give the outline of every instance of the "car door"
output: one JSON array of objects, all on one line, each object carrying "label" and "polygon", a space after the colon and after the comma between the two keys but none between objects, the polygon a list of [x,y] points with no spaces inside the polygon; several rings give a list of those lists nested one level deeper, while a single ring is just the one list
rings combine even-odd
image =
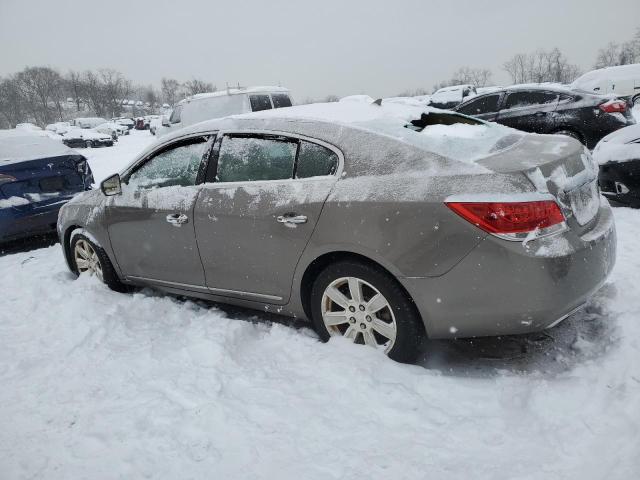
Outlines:
[{"label": "car door", "polygon": [[501,96],[501,93],[491,94],[479,97],[466,102],[456,109],[458,112],[487,121],[494,121],[497,114]]},{"label": "car door", "polygon": [[162,283],[199,286],[204,288],[205,280],[194,233],[193,210],[200,187],[197,183],[199,173],[204,176],[202,169],[212,141],[206,136],[198,136],[178,141],[160,148],[122,176],[122,194],[108,198],[106,210],[109,237],[118,264],[124,275],[133,279]]},{"label": "car door", "polygon": [[289,297],[295,267],[316,225],[326,199],[341,170],[341,153],[335,147],[313,140],[274,135],[253,135],[226,133],[217,143],[205,184],[198,198],[195,209],[195,229],[208,288],[215,294],[277,304],[285,303]]},{"label": "car door", "polygon": [[559,95],[557,93],[538,90],[527,90],[523,91],[508,92],[508,93],[503,105],[496,118],[497,122],[507,126],[529,132],[538,133],[544,133],[550,130],[555,121],[554,117]]}]

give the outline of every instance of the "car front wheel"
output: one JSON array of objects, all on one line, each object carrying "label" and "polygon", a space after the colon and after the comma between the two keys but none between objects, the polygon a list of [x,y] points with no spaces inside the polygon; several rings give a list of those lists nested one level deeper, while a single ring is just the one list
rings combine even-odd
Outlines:
[{"label": "car front wheel", "polygon": [[341,261],[328,266],[319,274],[313,285],[311,293],[311,310],[314,327],[322,340],[327,341],[332,336],[341,336],[355,343],[369,346],[382,351],[391,358],[400,362],[412,362],[416,360],[424,331],[423,325],[414,304],[395,278],[378,268],[359,261]]},{"label": "car front wheel", "polygon": [[125,292],[129,289],[121,283],[113,266],[105,251],[86,236],[80,233],[71,236],[70,249],[73,268],[74,272],[79,276],[85,274],[97,277],[101,281],[107,285],[110,289],[121,292]]},{"label": "car front wheel", "polygon": [[93,145],[92,141],[87,140],[85,143],[86,148],[92,148],[93,146]]}]

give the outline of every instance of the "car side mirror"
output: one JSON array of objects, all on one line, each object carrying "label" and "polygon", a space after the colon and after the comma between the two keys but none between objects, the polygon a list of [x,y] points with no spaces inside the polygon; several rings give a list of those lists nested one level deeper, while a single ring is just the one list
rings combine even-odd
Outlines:
[{"label": "car side mirror", "polygon": [[113,175],[102,181],[100,186],[101,190],[105,196],[110,196],[117,195],[122,193],[120,175],[117,173]]}]

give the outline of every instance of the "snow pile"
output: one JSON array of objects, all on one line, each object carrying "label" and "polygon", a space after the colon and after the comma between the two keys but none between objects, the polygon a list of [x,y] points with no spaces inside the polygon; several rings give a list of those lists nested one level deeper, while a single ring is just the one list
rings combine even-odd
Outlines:
[{"label": "snow pile", "polygon": [[640,420],[637,409],[640,404],[640,300],[636,288],[640,263],[636,247],[640,231],[640,212],[625,209],[615,210],[619,234],[619,259],[610,282],[583,311],[553,329],[537,335],[428,343],[420,366],[396,365],[374,350],[335,340],[325,345],[297,322],[238,309],[223,310],[203,303],[181,301],[146,290],[132,294],[113,293],[92,278],[75,279],[66,271],[59,246],[0,257],[0,286],[4,296],[0,314],[0,466],[1,478],[114,478],[345,479],[432,478],[473,479],[632,479],[640,470]]}]

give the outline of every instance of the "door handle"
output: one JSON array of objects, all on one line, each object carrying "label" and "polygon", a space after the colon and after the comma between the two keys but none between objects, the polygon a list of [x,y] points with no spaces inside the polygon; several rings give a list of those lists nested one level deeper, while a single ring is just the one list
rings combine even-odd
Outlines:
[{"label": "door handle", "polygon": [[174,226],[179,227],[183,224],[187,223],[188,219],[187,215],[183,214],[173,213],[175,214],[170,214],[166,216],[166,221]]},{"label": "door handle", "polygon": [[290,215],[281,215],[277,217],[277,222],[287,224],[302,224],[306,223],[308,219],[307,216],[303,215],[295,215],[288,214]]}]

